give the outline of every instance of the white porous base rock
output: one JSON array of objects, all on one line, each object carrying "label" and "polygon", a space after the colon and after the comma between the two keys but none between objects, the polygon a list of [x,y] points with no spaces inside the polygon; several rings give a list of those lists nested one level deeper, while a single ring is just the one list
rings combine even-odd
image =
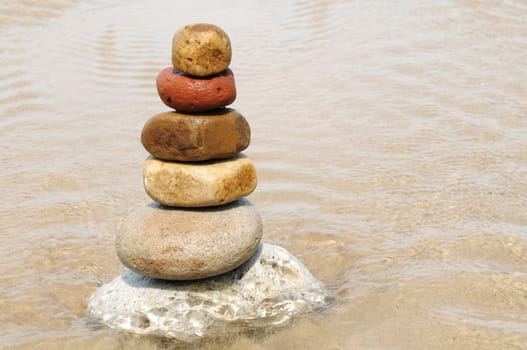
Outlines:
[{"label": "white porous base rock", "polygon": [[168,281],[148,278],[127,270],[111,282],[100,287],[91,297],[88,304],[88,315],[110,327],[136,333],[177,339],[183,342],[192,342],[209,338],[219,338],[238,333],[265,328],[267,330],[286,325],[293,317],[324,308],[333,300],[333,296],[308,270],[302,263],[284,249],[278,246],[263,243],[259,247],[253,257],[237,269],[219,276],[195,281]]}]

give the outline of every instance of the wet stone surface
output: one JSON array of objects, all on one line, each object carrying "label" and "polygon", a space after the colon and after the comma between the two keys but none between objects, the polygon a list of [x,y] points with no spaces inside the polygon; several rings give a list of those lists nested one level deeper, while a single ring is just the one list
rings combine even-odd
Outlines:
[{"label": "wet stone surface", "polygon": [[265,243],[260,245],[253,257],[238,269],[216,277],[196,281],[182,282],[168,281],[148,278],[127,270],[114,280],[98,289],[89,300],[88,311],[90,317],[113,328],[119,329],[134,333],[177,339],[183,342],[192,342],[212,338],[220,338],[239,333],[263,329],[267,331],[287,325],[296,316],[323,309],[331,303],[334,297],[308,270],[299,260],[280,247]]}]

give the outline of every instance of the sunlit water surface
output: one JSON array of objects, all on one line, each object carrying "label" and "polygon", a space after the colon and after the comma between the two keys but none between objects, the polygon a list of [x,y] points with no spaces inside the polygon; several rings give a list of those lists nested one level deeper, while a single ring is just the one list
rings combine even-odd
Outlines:
[{"label": "sunlit water surface", "polygon": [[264,240],[281,245],[301,259],[339,298],[327,311],[299,319],[283,330],[257,336],[242,335],[221,343],[199,345],[206,349],[519,349],[527,345],[527,5],[526,1],[327,1],[145,1],[4,0],[0,5],[0,180],[2,192],[0,211],[0,347],[18,349],[150,349],[174,347],[172,342],[132,336],[89,323],[85,313],[87,299],[98,286],[114,278],[123,269],[114,252],[113,239],[121,219],[133,208],[149,201],[142,187],[142,164],[147,155],[139,140],[142,125],[151,115],[168,110],[156,95],[155,76],[170,63],[171,38],[175,30],[188,23],[209,22],[222,26],[231,37],[238,96],[233,106],[246,116],[252,128],[252,142],[246,153],[257,166],[259,185],[249,199],[258,207],[265,226]]}]

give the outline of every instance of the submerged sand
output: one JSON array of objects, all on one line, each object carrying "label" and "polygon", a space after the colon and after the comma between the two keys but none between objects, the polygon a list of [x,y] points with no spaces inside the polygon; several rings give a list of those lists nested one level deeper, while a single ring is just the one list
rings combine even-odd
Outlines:
[{"label": "submerged sand", "polygon": [[142,126],[152,115],[166,111],[155,90],[156,73],[170,63],[171,34],[182,25],[194,22],[212,22],[224,28],[231,38],[238,96],[232,107],[241,111],[252,127],[252,141],[246,153],[255,163],[260,184],[249,198],[258,208],[264,224],[264,240],[282,246],[297,257],[340,298],[331,309],[301,319],[278,332],[228,338],[224,343],[202,344],[205,349],[517,349],[527,345],[527,68],[527,6],[524,2],[440,1],[280,1],[98,1],[5,1],[0,6],[0,181],[3,194],[0,211],[0,349],[70,349],[169,348],[175,344],[156,339],[130,336],[87,322],[86,301],[97,288],[123,271],[113,249],[117,226],[129,210],[149,201],[142,187],[142,164],[147,155],[139,141]]}]

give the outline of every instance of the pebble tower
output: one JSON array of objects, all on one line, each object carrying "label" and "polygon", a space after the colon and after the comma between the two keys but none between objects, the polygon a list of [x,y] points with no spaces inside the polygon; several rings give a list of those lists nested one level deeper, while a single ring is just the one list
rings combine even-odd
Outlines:
[{"label": "pebble tower", "polygon": [[159,72],[156,83],[160,98],[172,110],[155,115],[144,124],[140,140],[150,155],[144,164],[143,178],[145,191],[156,202],[151,205],[156,214],[151,216],[152,222],[130,223],[138,226],[121,229],[116,242],[117,255],[123,264],[135,272],[148,277],[170,280],[195,280],[214,276],[236,269],[255,253],[262,237],[262,224],[256,208],[245,198],[257,187],[256,172],[251,160],[241,152],[249,146],[251,134],[249,124],[242,114],[228,107],[236,98],[234,75],[229,67],[231,60],[231,43],[226,33],[217,26],[201,23],[188,25],[175,32],[172,44],[172,65]]}]

